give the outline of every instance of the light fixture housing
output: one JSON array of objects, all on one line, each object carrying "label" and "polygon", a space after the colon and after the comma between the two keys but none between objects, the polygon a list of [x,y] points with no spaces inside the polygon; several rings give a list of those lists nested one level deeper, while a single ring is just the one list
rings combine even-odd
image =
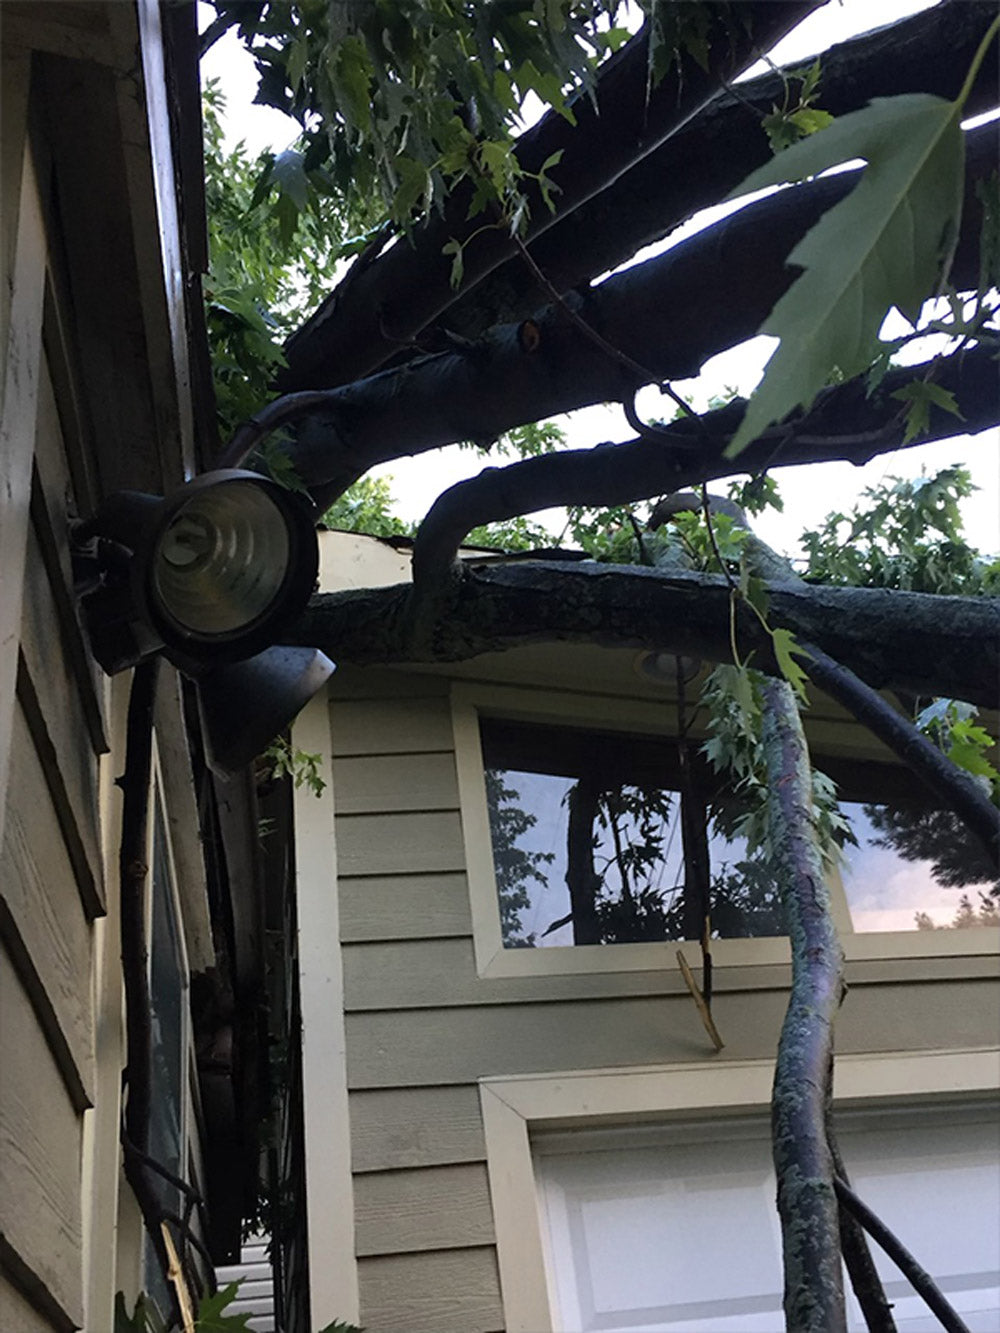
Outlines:
[{"label": "light fixture housing", "polygon": [[224,777],[244,766],[286,727],[335,670],[333,663],[316,648],[280,646],[275,642],[304,607],[316,583],[319,553],[312,502],[253,472],[227,468],[201,475],[165,498],[124,490],[106,498],[91,519],[75,524],[72,533],[80,603],[95,659],[112,676],[160,652],[196,684],[207,763]]},{"label": "light fixture housing", "polygon": [[319,561],[314,510],[308,500],[255,473],[229,468],[201,475],[165,498],[124,491],[107,498],[92,518],[77,526],[74,536],[77,546],[97,538],[98,585],[81,598],[96,658],[111,675],[160,650],[179,665],[246,660],[272,644],[303,608],[316,582]]}]

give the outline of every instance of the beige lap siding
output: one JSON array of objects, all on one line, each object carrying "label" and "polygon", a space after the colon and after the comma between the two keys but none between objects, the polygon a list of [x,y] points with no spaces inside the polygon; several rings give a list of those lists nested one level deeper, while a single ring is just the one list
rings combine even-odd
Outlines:
[{"label": "beige lap siding", "polygon": [[[478,977],[476,971],[446,681],[437,675],[343,668],[332,681],[330,715],[356,1231],[362,1322],[372,1333],[491,1333],[504,1327],[477,1081],[484,1076],[707,1061],[711,1050],[668,946],[661,970],[531,977]],[[879,1051],[901,1046],[901,1033],[911,1048],[982,1047],[999,1040],[994,985],[975,964],[963,981],[954,962],[941,970],[939,982],[913,979],[908,965],[857,963],[837,1034],[840,1051]],[[713,1008],[731,1060],[772,1057],[786,1004],[787,966],[771,965],[727,970]],[[306,1056],[317,1047],[307,1032]]]}]

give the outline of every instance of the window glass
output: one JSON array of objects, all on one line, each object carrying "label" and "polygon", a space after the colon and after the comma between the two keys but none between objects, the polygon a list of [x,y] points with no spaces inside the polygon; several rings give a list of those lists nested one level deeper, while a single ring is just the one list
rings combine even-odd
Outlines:
[{"label": "window glass", "polygon": [[842,807],[850,820],[857,845],[845,847],[841,874],[854,928],[857,932],[949,929],[985,925],[1000,925],[1000,900],[996,895],[1000,890],[988,860],[954,814],[901,801],[886,804],[844,802]]},{"label": "window glass", "polygon": [[708,885],[711,933],[723,939],[784,934],[776,888],[762,860],[748,857],[745,841],[733,831],[733,812],[695,748],[683,755],[675,740],[483,719],[481,724],[492,847],[503,941],[506,948],[582,944],[606,944],[699,938],[704,922],[704,884]]}]

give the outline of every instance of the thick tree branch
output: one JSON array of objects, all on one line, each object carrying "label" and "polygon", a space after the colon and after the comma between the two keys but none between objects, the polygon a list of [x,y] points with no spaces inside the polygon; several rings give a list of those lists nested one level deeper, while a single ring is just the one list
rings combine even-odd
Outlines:
[{"label": "thick tree branch", "polygon": [[[933,363],[891,371],[878,393],[868,397],[861,380],[827,390],[800,421],[775,428],[753,443],[736,461],[723,454],[746,406],[742,399],[701,417],[700,422],[680,421],[657,432],[655,438],[544,455],[483,472],[446,490],[435,502],[421,526],[414,551],[414,578],[420,583],[443,579],[466,534],[477,526],[560,505],[619,505],[652,498],[721,477],[788,465],[841,460],[861,465],[877,454],[904,447],[900,404],[890,396],[897,388],[925,375]],[[976,431],[1000,421],[1000,378],[992,351],[981,349],[942,362],[935,370],[935,381],[955,394],[965,430]],[[914,445],[955,434],[957,418],[934,406],[927,430],[910,442]]]},{"label": "thick tree branch", "polygon": [[[613,184],[541,235],[530,248],[533,259],[556,288],[565,293],[626,262],[639,249],[663,238],[688,217],[726,197],[750,171],[770,158],[771,151],[759,118],[786,100],[781,74],[770,73],[716,97],[698,116]],[[821,58],[820,106],[837,117],[862,106],[871,98],[919,91],[954,99],[994,13],[991,5],[945,0],[929,9],[831,48]],[[502,265],[445,312],[444,324],[467,337],[476,337],[496,323],[523,319],[546,303],[530,273],[514,259]],[[993,44],[969,101],[967,115],[977,114],[997,105],[998,45]]]},{"label": "thick tree branch", "polygon": [[959,768],[907,719],[895,711],[889,703],[854,674],[813,644],[802,643],[801,647],[807,655],[802,662],[811,680],[830,697],[840,703],[856,718],[898,755],[911,771],[918,775],[941,803],[953,810],[982,843],[991,862],[1000,872],[1000,812],[985,791],[970,774]]},{"label": "thick tree branch", "polygon": [[[409,613],[412,585],[317,595],[294,626],[291,641],[319,646],[336,661],[362,664],[459,661],[533,642],[582,642],[674,652],[711,661],[731,661],[729,642],[730,592],[724,579],[713,575],[600,564],[505,559],[500,563],[468,565],[446,586],[438,619],[419,639]],[[845,663],[876,687],[960,698],[989,707],[995,705],[1000,655],[1000,599],[970,599],[864,588],[775,584],[769,588],[769,619]],[[754,615],[738,614],[739,650],[754,653],[753,665],[774,672],[768,637]]]},{"label": "thick tree branch", "polygon": [[[755,0],[740,6],[740,31],[729,31],[725,21],[714,26],[706,69],[686,54],[651,93],[648,87],[648,38],[641,33],[600,69],[594,100],[582,94],[574,104],[575,126],[553,111],[520,138],[515,152],[524,171],[536,174],[555,151],[563,155],[550,174],[558,189],[553,212],[530,181],[525,182],[532,211],[525,239],[529,241],[605,187],[697,114],[719,90],[720,80],[733,78],[814,8],[822,0]],[[483,229],[483,216],[467,219],[468,199],[461,190],[449,202],[442,217],[429,222],[408,242],[402,239],[376,263],[347,280],[286,345],[287,367],[277,382],[284,391],[347,383],[374,370],[439,316],[457,296],[450,284],[450,260],[441,249],[451,238],[465,242],[463,290],[467,290],[515,252],[506,225]]]},{"label": "thick tree branch", "polygon": [[786,681],[771,679],[764,686],[763,748],[768,777],[768,825],[771,867],[777,881],[792,953],[792,987],[779,1043],[772,1097],[772,1146],[778,1186],[778,1210],[782,1222],[785,1326],[796,1333],[842,1333],[846,1324],[840,1258],[838,1205],[834,1187],[834,1167],[826,1130],[826,1107],[832,1076],[834,1023],[844,992],[842,951],[833,921],[825,875],[813,823],[812,770],[793,691]]},{"label": "thick tree branch", "polygon": [[[888,1300],[869,1247],[864,1229],[838,1198],[840,1242],[845,1264],[855,1296],[860,1305],[868,1333],[897,1333],[891,1304]],[[833,1165],[835,1189],[838,1180],[850,1186],[850,1182],[837,1140],[833,1120],[832,1089],[830,1087],[825,1109],[826,1135]]]},{"label": "thick tree branch", "polygon": [[[435,355],[332,392],[328,409],[313,409],[300,426],[292,450],[299,472],[324,504],[375,464],[465,439],[489,442],[511,427],[598,402],[620,399],[638,386],[617,360],[598,349],[554,307],[537,317],[528,340],[519,326],[502,326],[464,352]],[[845,173],[781,192],[746,208],[657,258],[610,278],[578,302],[579,313],[610,343],[663,379],[695,376],[709,356],[752,337],[795,275],[784,263],[795,242],[856,183],[856,173]],[[978,280],[981,204],[975,196],[976,180],[994,167],[997,127],[987,126],[966,135],[968,173],[962,233],[953,271],[958,286],[973,288]]]},{"label": "thick tree branch", "polygon": [[947,1333],[970,1333],[968,1326],[947,1300],[935,1282],[894,1234],[850,1188],[843,1180],[836,1179],[834,1183],[838,1199],[843,1207],[853,1215],[893,1261],[932,1311]]}]

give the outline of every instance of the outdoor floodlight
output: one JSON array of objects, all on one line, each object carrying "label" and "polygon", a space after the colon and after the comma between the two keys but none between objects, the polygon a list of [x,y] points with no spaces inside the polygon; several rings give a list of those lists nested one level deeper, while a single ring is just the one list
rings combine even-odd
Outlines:
[{"label": "outdoor floodlight", "polygon": [[282,730],[335,669],[316,649],[276,647],[274,642],[305,605],[316,583],[319,551],[310,501],[253,472],[231,469],[203,474],[165,498],[134,492],[119,492],[104,500],[93,517],[73,527],[78,569],[88,576],[80,601],[95,657],[108,674],[115,674],[159,652],[198,684],[209,761],[218,771],[235,772]]}]

